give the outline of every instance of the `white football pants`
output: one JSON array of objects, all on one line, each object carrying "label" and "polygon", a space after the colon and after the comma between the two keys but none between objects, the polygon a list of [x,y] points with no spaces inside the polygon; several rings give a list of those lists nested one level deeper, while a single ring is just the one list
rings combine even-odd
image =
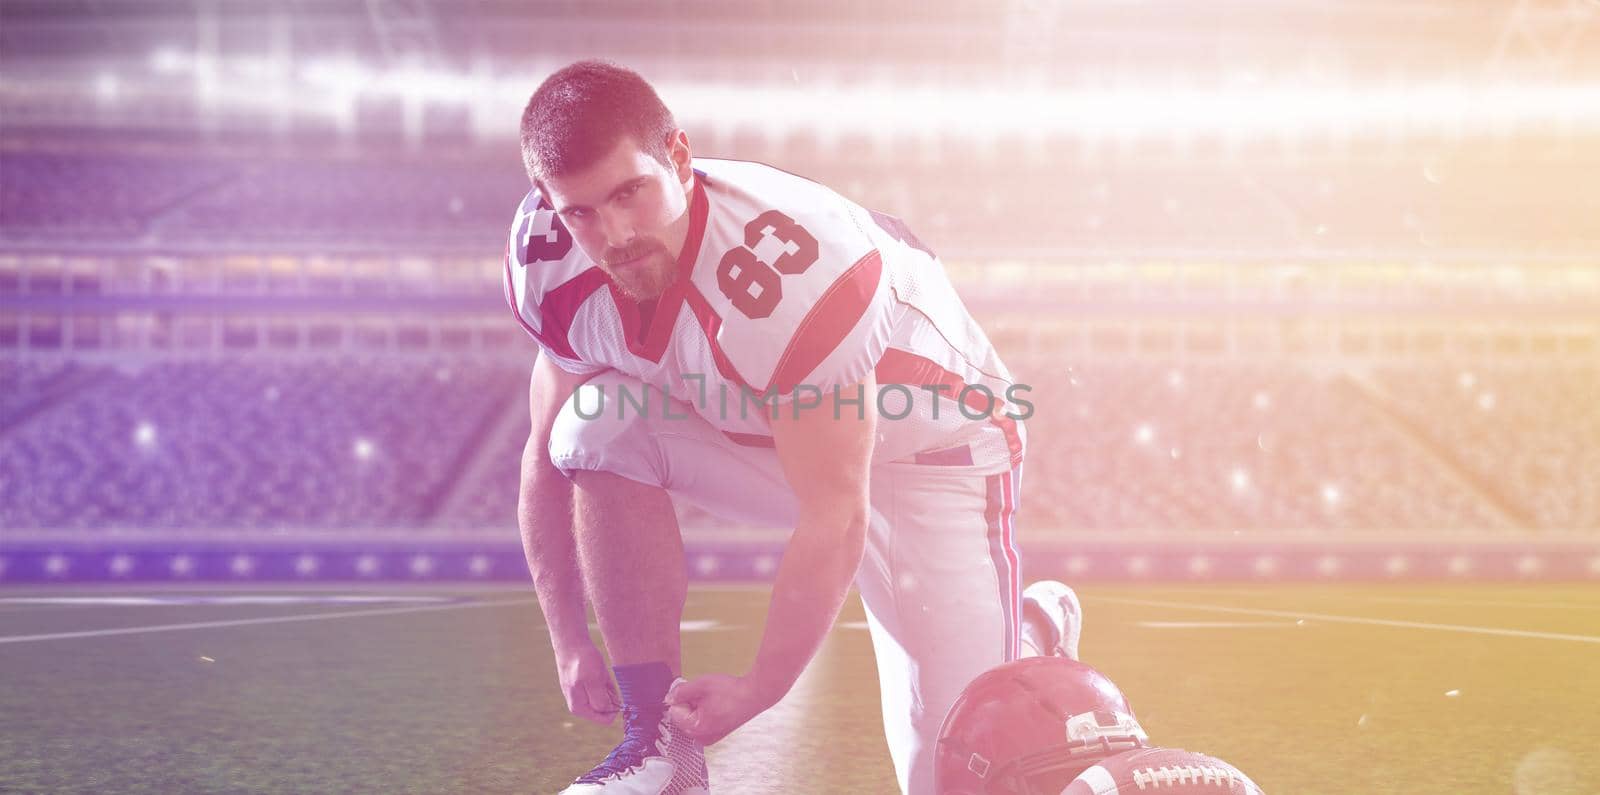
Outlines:
[{"label": "white football pants", "polygon": [[[975,473],[975,467],[903,462],[876,464],[871,473],[872,518],[864,558],[855,580],[866,611],[877,663],[886,738],[902,792],[931,794],[937,735],[944,715],[964,686],[979,673],[1018,656],[1018,623],[1021,582],[1012,518],[1017,505],[1021,468],[989,475]],[[594,377],[570,399],[554,423],[549,449],[553,464],[565,472],[596,469],[659,487],[713,515],[759,527],[794,527],[797,503],[772,448],[738,444],[680,402],[664,417],[659,391],[651,387],[649,412],[616,410],[619,387],[639,396],[646,387],[636,379],[613,371]],[[606,408],[595,416],[600,403],[593,390],[603,390]]]}]

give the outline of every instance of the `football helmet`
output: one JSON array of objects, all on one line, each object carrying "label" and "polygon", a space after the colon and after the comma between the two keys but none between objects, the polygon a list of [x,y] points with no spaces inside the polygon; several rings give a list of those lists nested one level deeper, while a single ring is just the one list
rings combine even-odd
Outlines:
[{"label": "football helmet", "polygon": [[1130,750],[1148,747],[1148,738],[1124,695],[1110,679],[1086,664],[1060,657],[1030,657],[996,666],[973,680],[957,698],[942,723],[935,759],[935,791],[940,795],[1058,795],[1073,778],[1100,760]]}]

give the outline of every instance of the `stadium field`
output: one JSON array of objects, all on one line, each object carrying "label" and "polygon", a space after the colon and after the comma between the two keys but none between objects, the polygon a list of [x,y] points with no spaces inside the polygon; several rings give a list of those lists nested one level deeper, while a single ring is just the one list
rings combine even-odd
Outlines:
[{"label": "stadium field", "polygon": [[[199,588],[0,590],[0,793],[209,792],[490,793],[554,792],[608,751],[618,732],[572,720],[562,705],[537,604],[528,589],[224,589]],[[1269,793],[1595,793],[1600,785],[1600,588],[1581,585],[1419,585],[1086,586],[1083,657],[1118,680],[1156,741],[1222,756],[1251,774]],[[870,646],[858,604],[853,600],[818,659],[784,702],[711,750],[713,791],[728,793],[877,793],[894,791],[882,738]],[[685,657],[690,672],[743,670],[753,652],[768,593],[754,588],[696,588],[685,611]]]}]

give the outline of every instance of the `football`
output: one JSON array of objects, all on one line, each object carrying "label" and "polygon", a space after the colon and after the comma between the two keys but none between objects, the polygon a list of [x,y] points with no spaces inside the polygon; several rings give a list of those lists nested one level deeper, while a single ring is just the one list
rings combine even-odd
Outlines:
[{"label": "football", "polygon": [[1128,751],[1108,758],[1084,771],[1062,791],[1060,795],[1127,795],[1131,793],[1161,793],[1172,795],[1262,795],[1262,790],[1250,778],[1233,766],[1216,758],[1175,748],[1150,748]]}]

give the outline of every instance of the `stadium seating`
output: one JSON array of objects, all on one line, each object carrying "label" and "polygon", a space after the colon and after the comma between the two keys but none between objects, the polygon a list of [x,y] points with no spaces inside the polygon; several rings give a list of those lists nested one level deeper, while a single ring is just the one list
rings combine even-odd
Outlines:
[{"label": "stadium seating", "polygon": [[1029,452],[1022,509],[1024,526],[1102,531],[1195,529],[1204,531],[1489,530],[1509,525],[1479,495],[1457,482],[1411,438],[1341,377],[1306,373],[1290,364],[1234,364],[1211,362],[1184,365],[1129,362],[1075,366],[1046,362],[1019,362],[1014,368],[1020,380],[1034,385],[1035,417],[1029,421]]},{"label": "stadium seating", "polygon": [[353,366],[349,363],[214,363],[170,362],[131,371],[100,369],[73,394],[58,396],[50,408],[5,431],[0,441],[0,527],[72,529],[337,528],[426,527],[495,417],[517,398],[523,375],[512,370],[407,362]]},{"label": "stadium seating", "polygon": [[[735,134],[696,149],[703,156],[759,159],[824,182],[868,207],[901,216],[937,249],[1009,251],[1071,246],[1084,251],[1275,251],[1296,254],[1364,250],[1419,254],[1472,247],[1513,249],[1527,238],[1561,242],[1585,239],[1597,204],[1580,185],[1559,196],[1540,188],[1549,205],[1535,214],[1517,209],[1518,185],[1550,183],[1549,168],[1510,172],[1502,168],[1458,169],[1451,194],[1442,194],[1415,163],[1403,159],[1337,166],[1293,165],[1267,159],[1240,171],[1199,164],[1080,163],[1075,143],[945,140],[931,158],[915,140],[876,143],[852,138],[823,147],[809,137],[786,139]],[[71,231],[65,240],[215,241],[236,244],[323,242],[351,245],[498,240],[528,186],[514,148],[468,151],[453,159],[384,150],[360,159],[330,155],[312,159],[245,153],[182,157],[172,153],[15,151],[0,152],[0,239],[45,239]],[[1450,203],[1457,194],[1478,197],[1473,204]]]},{"label": "stadium seating", "polygon": [[1484,489],[1501,495],[1511,509],[1539,529],[1561,531],[1600,527],[1600,383],[1600,372],[1593,368],[1518,366],[1439,366],[1422,371],[1384,368],[1376,376],[1383,392],[1416,427],[1421,436],[1441,446],[1469,477],[1479,480]]},{"label": "stadium seating", "polygon": [[140,235],[154,216],[233,176],[237,167],[230,162],[159,156],[82,152],[0,151],[0,216],[0,233],[9,238],[59,238],[70,241],[124,239]]},{"label": "stadium seating", "polygon": [[[1600,528],[1599,429],[1592,408],[1600,387],[1600,371],[1568,367],[1474,368],[1441,365],[1361,374],[1312,372],[1288,362],[1118,360],[1077,363],[1013,357],[1013,371],[1033,389],[1021,521],[1028,533],[1164,531],[1223,533],[1440,532]],[[519,456],[527,434],[521,365],[396,358],[392,361],[272,360],[163,362],[136,369],[10,362],[0,368],[9,385],[0,405],[0,529],[307,529],[334,532],[366,529],[463,531],[514,527]],[[728,525],[685,505],[679,519],[691,531]]]}]

